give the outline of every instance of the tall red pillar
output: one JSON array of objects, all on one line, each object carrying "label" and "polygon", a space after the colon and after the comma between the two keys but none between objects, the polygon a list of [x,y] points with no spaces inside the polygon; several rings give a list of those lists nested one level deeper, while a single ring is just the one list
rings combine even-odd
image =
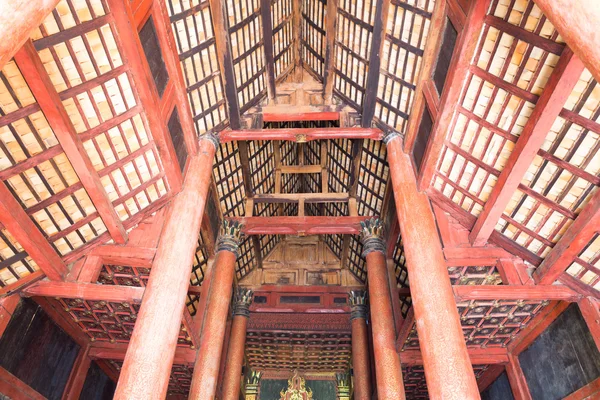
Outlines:
[{"label": "tall red pillar", "polygon": [[241,226],[236,222],[225,220],[220,231],[216,246],[217,255],[213,269],[212,281],[206,308],[206,312],[190,390],[189,399],[198,400],[206,400],[214,398],[216,391],[222,350],[224,342],[225,324],[231,300],[233,281],[240,237]]},{"label": "tall red pillar", "polygon": [[366,259],[369,301],[371,312],[373,343],[373,350],[375,362],[376,383],[378,398],[385,399],[405,399],[405,395],[400,360],[396,350],[395,337],[395,331],[386,261],[385,257],[386,247],[383,240],[383,231],[381,221],[377,219],[362,221],[361,239],[363,246],[363,255]]},{"label": "tall red pillar", "polygon": [[253,291],[249,289],[238,288],[235,294],[233,310],[234,315],[233,319],[225,372],[223,383],[223,400],[238,400],[240,396],[240,391],[246,336],[247,325],[250,314],[249,309],[252,301]]},{"label": "tall red pillar", "polygon": [[351,308],[352,358],[352,363],[354,382],[354,400],[370,400],[372,391],[368,349],[368,336],[366,322],[368,311],[366,303],[366,293],[363,291],[351,291],[349,297]]},{"label": "tall red pillar", "polygon": [[152,266],[149,279],[116,389],[114,399],[162,399],[166,397],[171,368],[173,363],[193,262],[205,204],[211,180],[214,155],[218,141],[214,136],[206,136],[200,142],[199,153],[191,159],[182,190],[173,200],[167,215],[165,225]]},{"label": "tall red pillar", "polygon": [[402,142],[398,134],[390,134],[384,140],[387,145],[387,154],[395,201],[404,248],[410,284],[411,295],[428,390],[431,399],[455,399],[459,400],[480,399],[477,384],[467,350],[455,301],[431,205],[426,194],[418,191],[413,167],[409,156],[402,151]]}]

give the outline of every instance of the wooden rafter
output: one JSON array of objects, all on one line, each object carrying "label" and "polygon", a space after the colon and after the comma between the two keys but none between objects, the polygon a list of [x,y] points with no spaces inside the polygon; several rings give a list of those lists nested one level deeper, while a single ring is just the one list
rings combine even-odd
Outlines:
[{"label": "wooden rafter", "polygon": [[[128,345],[127,343],[115,343],[113,344],[105,342],[100,342],[96,341],[90,346],[89,357],[95,360],[100,360],[104,359],[109,360],[117,360],[122,361],[125,357]],[[177,347],[174,358],[174,364],[193,364],[196,357],[196,350],[188,348]]]},{"label": "wooden rafter", "polygon": [[260,0],[262,27],[262,37],[264,41],[264,49],[266,73],[268,98],[270,102],[274,102],[276,97],[275,62],[273,52],[273,29],[271,11],[271,0]]},{"label": "wooden rafter", "polygon": [[575,259],[589,243],[593,237],[600,229],[600,189],[593,196],[574,222],[558,242],[547,255],[544,260],[536,270],[533,276],[537,283],[546,284],[550,284],[557,280],[567,269]]},{"label": "wooden rafter", "polygon": [[457,301],[478,300],[495,300],[499,299],[508,300],[561,300],[571,302],[578,301],[582,296],[573,290],[563,285],[454,285],[453,290]]},{"label": "wooden rafter", "polygon": [[332,217],[310,216],[308,217],[259,217],[237,218],[228,218],[228,219],[237,221],[243,225],[242,232],[247,235],[265,235],[272,234],[295,235],[341,234],[359,234],[361,229],[360,223],[369,217]]},{"label": "wooden rafter", "polygon": [[600,300],[593,298],[590,297],[582,299],[577,303],[585,320],[593,339],[597,347],[600,351]]},{"label": "wooden rafter", "polygon": [[[0,181],[0,222],[15,238],[23,248],[36,263],[44,274],[51,280],[61,280],[68,273],[68,269],[56,251],[49,243],[42,233],[26,213],[4,183]],[[28,277],[35,277],[35,273],[31,273]]]},{"label": "wooden rafter", "polygon": [[337,0],[328,0],[326,4],[326,49],[324,71],[324,101],[326,105],[332,104],[333,94],[333,90],[335,78],[335,41],[337,18]]},{"label": "wooden rafter", "polygon": [[32,42],[28,41],[15,55],[14,59],[37,101],[48,122],[83,186],[88,194],[111,236],[116,243],[125,243],[127,239],[127,234],[101,182],[98,174],[95,170],[72,123],[62,102],[44,67]]},{"label": "wooden rafter", "polygon": [[[469,348],[468,351],[471,362],[473,365],[492,364],[504,364],[509,362],[509,356],[506,348]],[[421,351],[417,349],[407,349],[399,352],[402,365],[423,365],[423,361]]]},{"label": "wooden rafter", "polygon": [[521,134],[485,205],[470,234],[470,242],[476,245],[482,245],[486,243],[534,159],[545,140],[547,135],[566,102],[584,70],[583,62],[566,46],[547,84]]},{"label": "wooden rafter", "polygon": [[280,129],[257,129],[235,130],[223,131],[219,134],[219,138],[222,143],[233,141],[256,140],[286,140],[301,143],[313,140],[340,139],[344,138],[353,139],[365,139],[382,140],[382,131],[376,128],[302,128],[288,129],[282,128]]}]

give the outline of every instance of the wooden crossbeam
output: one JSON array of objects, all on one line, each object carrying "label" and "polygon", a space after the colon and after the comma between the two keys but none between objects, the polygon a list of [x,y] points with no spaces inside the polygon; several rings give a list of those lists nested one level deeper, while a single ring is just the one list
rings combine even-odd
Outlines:
[{"label": "wooden crossbeam", "polygon": [[[506,348],[467,348],[472,365],[493,364],[503,364],[508,363],[508,352]],[[399,352],[402,365],[423,365],[423,361],[421,351],[417,349],[408,349]]]},{"label": "wooden crossbeam", "polygon": [[583,63],[568,47],[565,48],[540,97],[520,136],[485,205],[470,234],[470,241],[475,245],[482,245],[486,243],[503,213],[545,140],[547,135],[578,81],[584,69]]},{"label": "wooden crossbeam", "polygon": [[247,235],[267,235],[272,234],[295,235],[343,234],[359,234],[361,230],[360,222],[370,217],[326,217],[317,216],[313,217],[258,217],[226,218],[237,221],[243,225],[242,232]]},{"label": "wooden crossbeam", "polygon": [[583,297],[578,293],[564,285],[467,285],[453,285],[453,291],[457,301],[480,300],[561,300],[569,302],[577,301]]},{"label": "wooden crossbeam", "polygon": [[73,168],[95,207],[111,236],[116,243],[125,243],[127,239],[127,233],[109,198],[91,161],[61,101],[59,96],[44,67],[32,42],[28,41],[15,55],[14,59],[48,122]]},{"label": "wooden crossbeam", "polygon": [[223,131],[219,134],[219,138],[222,143],[234,141],[261,140],[283,140],[301,143],[314,140],[339,139],[345,138],[352,139],[363,139],[382,140],[382,131],[376,128],[291,128],[289,129],[259,129],[229,130]]},{"label": "wooden crossbeam", "polygon": [[46,398],[5,369],[0,366],[0,393],[10,399],[46,400]]},{"label": "wooden crossbeam", "polygon": [[321,203],[344,202],[348,202],[350,198],[347,193],[288,193],[282,194],[255,194],[252,199],[254,203],[297,203],[301,201],[305,203]]},{"label": "wooden crossbeam", "polygon": [[[106,359],[107,360],[115,360],[120,361],[124,360],[127,351],[128,343],[116,343],[100,342],[98,341],[91,344],[88,355],[91,359],[98,360]],[[188,348],[177,347],[175,354],[173,364],[192,364],[195,362],[196,350]]]},{"label": "wooden crossbeam", "polygon": [[300,107],[293,107],[292,110],[284,111],[286,109],[277,112],[273,111],[269,112],[263,112],[262,116],[263,122],[277,122],[300,121],[336,121],[340,119],[340,111],[318,111],[310,110],[315,107],[303,107],[307,110],[303,112],[294,111],[298,108],[304,108]]},{"label": "wooden crossbeam", "polygon": [[544,260],[536,270],[533,276],[536,283],[545,284],[550,284],[557,280],[589,243],[593,237],[600,229],[600,191],[596,191],[592,198],[566,232],[547,255]]},{"label": "wooden crossbeam", "polygon": [[[41,232],[26,213],[7,187],[4,182],[0,182],[0,222],[11,234],[35,262],[44,274],[51,280],[61,280],[68,273],[68,269],[53,247],[49,243]],[[37,275],[34,273],[28,276],[32,278]]]}]

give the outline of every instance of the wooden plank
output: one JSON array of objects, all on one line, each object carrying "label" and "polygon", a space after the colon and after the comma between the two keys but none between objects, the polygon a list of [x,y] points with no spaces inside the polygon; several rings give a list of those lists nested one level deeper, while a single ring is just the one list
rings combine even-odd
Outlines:
[{"label": "wooden plank", "polygon": [[598,299],[590,297],[581,299],[578,303],[578,305],[583,316],[585,320],[590,332],[598,348],[600,351],[600,305]]},{"label": "wooden plank", "polygon": [[[89,357],[94,360],[100,360],[104,359],[109,360],[116,360],[120,361],[124,360],[127,351],[128,343],[113,343],[96,341],[90,344]],[[193,364],[196,356],[196,350],[182,347],[177,347],[175,353],[174,364]]]},{"label": "wooden plank", "polygon": [[480,392],[485,391],[491,384],[495,382],[498,377],[505,371],[506,368],[504,364],[491,365],[478,380],[478,387]]},{"label": "wooden plank", "polygon": [[0,367],[0,394],[2,394],[10,399],[26,400],[43,400],[47,399],[43,396],[2,367]]},{"label": "wooden plank", "polygon": [[524,285],[528,280],[523,280],[523,276],[518,269],[516,265],[515,260],[507,259],[499,259],[495,265],[500,275],[502,280],[505,285]]},{"label": "wooden plank", "polygon": [[32,283],[40,280],[46,277],[43,271],[37,271],[25,276],[25,277],[2,288],[0,288],[0,297],[16,293],[24,287]]},{"label": "wooden plank", "polygon": [[375,128],[295,128],[283,129],[257,129],[229,130],[223,131],[219,134],[219,138],[222,143],[233,141],[262,140],[284,140],[302,143],[313,140],[340,139],[344,138],[353,139],[363,139],[382,140],[382,130]]},{"label": "wooden plank", "polygon": [[336,55],[335,50],[335,43],[337,19],[337,12],[338,8],[337,4],[337,0],[328,0],[326,3],[326,46],[325,44],[326,49],[324,71],[324,103],[328,105],[332,104],[333,94],[333,90],[335,79],[335,59]]},{"label": "wooden plank", "polygon": [[503,213],[545,140],[547,135],[578,81],[584,69],[583,63],[569,48],[565,48],[540,97],[501,173],[481,213],[470,234],[470,240],[473,245],[484,245],[489,239]]},{"label": "wooden plank", "polygon": [[491,15],[487,15],[485,21],[486,24],[510,35],[519,40],[521,40],[550,53],[557,55],[561,55],[565,46],[550,39],[548,39],[533,32],[527,30],[519,26],[510,23],[501,18]]},{"label": "wooden plank", "polygon": [[509,354],[509,361],[506,367],[507,374],[513,394],[515,400],[532,400],[527,383],[520,365],[517,355]]},{"label": "wooden plank", "polygon": [[305,203],[322,203],[345,202],[349,202],[349,195],[346,193],[284,193],[280,194],[255,194],[252,199],[254,203],[298,203],[302,201]]},{"label": "wooden plank", "polygon": [[553,301],[536,315],[519,334],[515,340],[509,344],[508,349],[510,353],[518,355],[530,345],[542,332],[546,330],[551,323],[569,306],[569,302],[561,302]]},{"label": "wooden plank", "polygon": [[91,360],[88,355],[90,347],[86,346],[85,348],[81,348],[73,366],[62,396],[62,400],[79,400],[91,362]]},{"label": "wooden plank", "polygon": [[60,282],[42,281],[34,284],[26,288],[22,291],[23,295],[29,297],[37,296],[66,298],[73,299],[82,299],[96,301],[104,300],[110,302],[127,302],[140,304],[145,290],[143,287],[135,287],[111,285],[105,285],[92,283],[68,282]]},{"label": "wooden plank", "polygon": [[247,235],[273,234],[296,235],[343,234],[359,234],[361,230],[360,222],[370,217],[293,217],[270,217],[228,218],[228,219],[237,221],[243,225],[242,232]]},{"label": "wooden plank", "polygon": [[73,268],[67,277],[67,281],[86,283],[96,283],[100,274],[103,265],[103,261],[101,257],[93,255],[88,255],[85,259],[81,264],[80,268]]},{"label": "wooden plank", "polygon": [[376,2],[371,48],[368,63],[368,69],[365,86],[365,94],[363,100],[363,105],[361,122],[361,126],[366,128],[371,127],[375,112],[381,65],[381,56],[385,40],[384,39],[387,29],[389,8],[391,0],[381,0]]},{"label": "wooden plank", "polygon": [[441,97],[438,117],[433,126],[423,159],[418,179],[419,190],[424,190],[428,188],[436,169],[442,146],[447,134],[447,128],[451,126],[463,87],[463,83],[467,76],[470,64],[477,46],[480,33],[484,23],[485,16],[492,0],[472,1],[467,20],[467,24],[460,32],[449,69],[446,82]]},{"label": "wooden plank", "polygon": [[514,258],[512,255],[502,248],[494,247],[448,247],[444,249],[444,255],[447,261],[448,266],[480,266],[495,265],[500,258]]},{"label": "wooden plank", "polygon": [[20,296],[15,294],[7,297],[0,298],[0,339],[8,324],[20,300]]},{"label": "wooden plank", "polygon": [[131,266],[150,267],[155,256],[156,252],[156,248],[151,248],[132,246],[103,245],[93,249],[89,254],[93,256],[101,257],[104,263],[126,265]]},{"label": "wooden plank", "polygon": [[454,285],[453,289],[457,302],[472,300],[495,300],[499,299],[508,300],[561,300],[571,302],[580,300],[582,296],[578,293],[563,285],[466,285]]},{"label": "wooden plank", "polygon": [[559,277],[558,281],[568,287],[584,296],[600,298],[600,291],[584,283],[580,280],[573,277],[565,272]]},{"label": "wooden plank", "polygon": [[321,173],[323,169],[323,165],[300,165],[286,166],[282,165],[277,169],[283,174],[312,174]]},{"label": "wooden plank", "polygon": [[[508,363],[509,354],[506,348],[468,348],[470,360],[473,365],[492,364],[503,364]],[[409,349],[398,352],[403,365],[423,365],[423,361],[421,351],[417,349]]]},{"label": "wooden plank", "polygon": [[586,385],[580,389],[563,398],[563,400],[592,400],[600,397],[600,378],[598,378]]},{"label": "wooden plank", "polygon": [[68,269],[54,249],[48,242],[44,236],[23,209],[6,186],[4,182],[0,182],[0,222],[10,233],[36,263],[48,278],[52,280],[61,280],[68,273]]},{"label": "wooden plank", "polygon": [[536,283],[548,284],[552,283],[563,274],[575,259],[589,243],[592,238],[600,229],[600,191],[596,191],[591,199],[565,233],[548,254],[540,265],[536,270],[533,276]]},{"label": "wooden plank", "polygon": [[262,38],[264,42],[264,52],[266,72],[268,98],[270,102],[274,102],[276,98],[276,88],[274,59],[273,48],[273,30],[271,12],[271,0],[260,0],[260,7],[262,23]]},{"label": "wooden plank", "polygon": [[31,41],[28,41],[15,55],[14,59],[37,101],[48,122],[77,175],[114,241],[118,243],[125,243],[127,239],[127,234],[100,180],[66,111],[55,88],[50,79]]}]

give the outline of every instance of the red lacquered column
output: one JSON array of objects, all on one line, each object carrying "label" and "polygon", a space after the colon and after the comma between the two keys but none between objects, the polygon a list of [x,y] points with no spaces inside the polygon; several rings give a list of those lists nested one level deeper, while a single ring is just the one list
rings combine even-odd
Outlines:
[{"label": "red lacquered column", "polygon": [[371,396],[372,391],[368,349],[368,336],[366,322],[368,311],[366,303],[366,293],[363,291],[352,291],[349,296],[351,308],[352,349],[352,362],[354,382],[354,400],[369,400]]}]

